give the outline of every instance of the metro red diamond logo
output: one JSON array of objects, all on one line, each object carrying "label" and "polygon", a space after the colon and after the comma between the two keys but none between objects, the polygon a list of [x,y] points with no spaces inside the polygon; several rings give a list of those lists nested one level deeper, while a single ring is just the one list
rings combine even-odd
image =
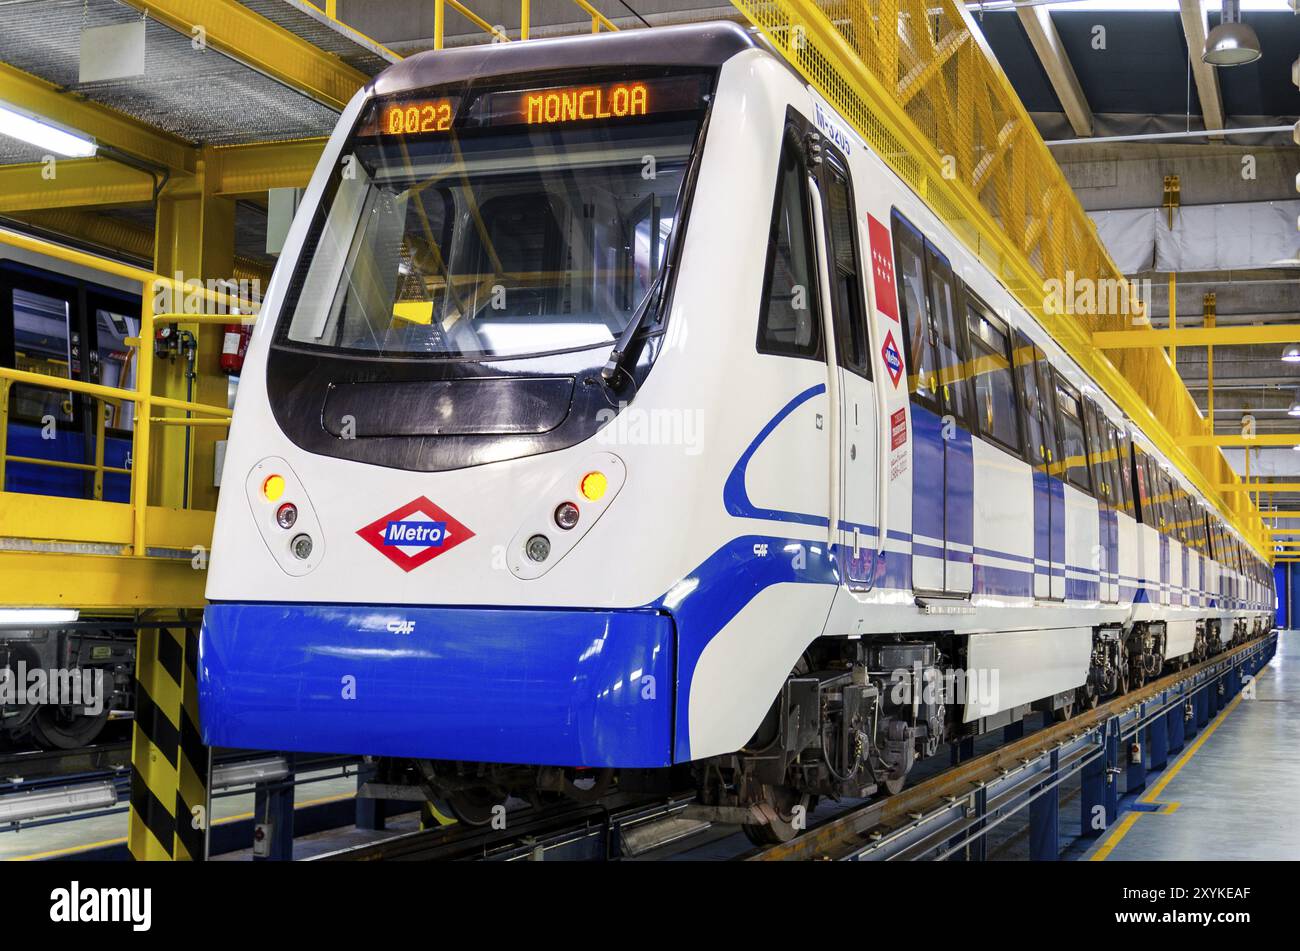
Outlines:
[{"label": "metro red diamond logo", "polygon": [[888,331],[881,352],[888,374],[896,389],[903,373],[903,361],[892,334],[892,331]]},{"label": "metro red diamond logo", "polygon": [[422,496],[358,530],[357,534],[404,571],[411,571],[473,537],[474,533],[426,497]]}]

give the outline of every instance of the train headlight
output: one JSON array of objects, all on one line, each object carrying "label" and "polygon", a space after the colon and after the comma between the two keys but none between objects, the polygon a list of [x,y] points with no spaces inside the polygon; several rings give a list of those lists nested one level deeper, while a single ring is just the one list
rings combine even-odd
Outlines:
[{"label": "train headlight", "polygon": [[608,487],[608,480],[604,473],[597,471],[592,471],[583,476],[580,485],[580,490],[583,496],[589,501],[598,501],[606,494]]},{"label": "train headlight", "polygon": [[554,520],[557,526],[565,531],[570,530],[577,525],[580,515],[577,505],[571,502],[567,501],[558,505],[554,512]]},{"label": "train headlight", "polygon": [[299,559],[305,561],[310,557],[313,549],[313,543],[311,537],[306,534],[299,534],[294,537],[290,544],[291,550],[294,556]]},{"label": "train headlight", "polygon": [[276,520],[280,527],[287,530],[292,527],[297,522],[298,514],[297,507],[291,503],[284,503],[278,509],[276,515]]},{"label": "train headlight", "polygon": [[525,546],[525,551],[529,559],[537,563],[542,563],[548,558],[551,548],[551,543],[545,535],[535,534],[529,538]]},{"label": "train headlight", "polygon": [[274,474],[267,477],[264,481],[262,487],[263,496],[270,502],[275,502],[283,495],[286,484],[284,477],[278,474]]}]

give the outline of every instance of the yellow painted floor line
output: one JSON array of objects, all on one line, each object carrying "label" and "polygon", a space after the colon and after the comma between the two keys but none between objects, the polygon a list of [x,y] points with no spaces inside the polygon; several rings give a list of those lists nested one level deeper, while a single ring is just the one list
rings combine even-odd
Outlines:
[{"label": "yellow painted floor line", "polygon": [[[5,861],[33,861],[85,852],[100,848],[124,844],[128,841],[126,836],[88,844],[11,857]],[[295,804],[295,810],[311,806],[355,798],[355,793],[340,793]],[[214,826],[227,824],[253,818],[254,812],[246,812],[216,820]]]},{"label": "yellow painted floor line", "polygon": [[[1153,804],[1158,796],[1243,699],[1244,694],[1239,691],[1232,701],[1209,722],[1196,739],[1178,758],[1174,763],[1164,769],[1159,780],[1136,801],[1145,804]],[[1146,813],[1134,810],[1127,813],[1089,857],[1087,861],[1104,861],[1111,853],[1141,816],[1145,814],[1171,814],[1179,808],[1181,802],[1163,803],[1157,813]],[[1272,668],[1266,666],[1255,678],[1256,686],[1266,672]]]},{"label": "yellow painted floor line", "polygon": [[1110,835],[1103,844],[1099,846],[1095,852],[1088,857],[1088,861],[1104,861],[1109,854],[1119,843],[1131,828],[1144,813],[1130,810],[1112,830]]}]

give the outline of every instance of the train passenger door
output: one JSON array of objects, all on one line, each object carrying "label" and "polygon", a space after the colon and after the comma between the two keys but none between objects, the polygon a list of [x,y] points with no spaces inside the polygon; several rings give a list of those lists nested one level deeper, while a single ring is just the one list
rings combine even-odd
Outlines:
[{"label": "train passenger door", "polygon": [[1115,603],[1118,599],[1118,522],[1116,508],[1116,485],[1110,461],[1114,454],[1109,439],[1110,431],[1104,415],[1093,401],[1085,399],[1086,411],[1085,419],[1095,494],[1098,505],[1098,539],[1094,566],[1099,573],[1099,601]]},{"label": "train passenger door", "polygon": [[857,591],[872,588],[876,574],[877,552],[884,549],[879,537],[878,456],[881,450],[878,434],[879,425],[868,335],[857,222],[847,163],[833,147],[824,145],[824,159],[818,175],[823,213],[824,263],[828,274],[837,364],[831,371],[839,374],[841,411],[840,489],[841,493],[840,566],[846,584]]},{"label": "train passenger door", "polygon": [[896,211],[893,216],[897,282],[904,326],[906,362],[913,429],[912,583],[916,592],[960,597],[971,594],[973,578],[973,453],[970,428],[970,382],[965,368],[966,324],[956,307],[956,280],[948,260]]},{"label": "train passenger door", "polygon": [[1015,331],[1014,361],[1019,383],[1025,423],[1026,457],[1033,471],[1034,553],[1034,593],[1037,598],[1064,598],[1064,485],[1052,472],[1056,451],[1056,431],[1049,385],[1044,374],[1047,366],[1045,354],[1022,333]]}]

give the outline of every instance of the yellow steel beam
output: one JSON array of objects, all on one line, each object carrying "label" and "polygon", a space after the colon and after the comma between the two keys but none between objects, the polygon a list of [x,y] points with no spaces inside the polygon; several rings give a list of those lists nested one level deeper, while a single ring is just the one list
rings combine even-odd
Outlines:
[{"label": "yellow steel beam", "polygon": [[1092,335],[1092,344],[1102,350],[1147,349],[1184,346],[1267,345],[1300,342],[1300,324],[1278,324],[1274,325],[1183,328],[1174,330],[1164,329],[1138,328],[1130,330],[1097,332]]},{"label": "yellow steel beam", "polygon": [[1295,519],[1300,518],[1300,511],[1289,511],[1281,510],[1267,511],[1260,512],[1262,518],[1267,519]]},{"label": "yellow steel beam", "polygon": [[93,137],[96,141],[177,173],[192,172],[195,166],[195,152],[193,146],[184,140],[81,97],[74,93],[4,63],[0,63],[0,100],[53,120]]},{"label": "yellow steel beam", "polygon": [[289,187],[306,188],[327,140],[321,137],[291,141],[258,143],[214,148],[205,153],[208,164],[208,173],[213,179],[213,194],[227,197],[260,193],[272,188]]},{"label": "yellow steel beam", "polygon": [[66,553],[52,554],[23,551],[0,551],[0,604],[12,607],[75,607],[84,611],[156,608],[203,607],[206,571],[195,570],[189,558],[133,558],[111,555]]},{"label": "yellow steel beam", "polygon": [[323,50],[234,0],[206,0],[202,4],[189,0],[124,0],[127,4],[188,37],[202,37],[207,46],[251,67],[331,108],[341,111],[354,94],[369,78],[334,55]]},{"label": "yellow steel beam", "polygon": [[1288,447],[1300,444],[1300,433],[1268,433],[1254,435],[1232,434],[1204,435],[1184,437],[1181,441],[1184,446],[1250,447]]},{"label": "yellow steel beam", "polygon": [[[25,212],[13,214],[14,220],[45,232],[136,259],[152,261],[154,254],[154,232],[123,220],[112,218],[89,211],[68,208]],[[272,271],[258,260],[236,255],[232,277],[237,281],[257,279],[266,284]]]},{"label": "yellow steel beam", "polygon": [[152,201],[154,186],[153,178],[144,172],[104,158],[66,159],[57,162],[50,177],[50,168],[42,163],[29,163],[0,166],[0,214],[100,205],[147,203]]},{"label": "yellow steel beam", "polygon": [[1300,482],[1249,483],[1239,482],[1237,483],[1222,483],[1217,486],[1218,491],[1226,493],[1257,492],[1300,492]]}]

